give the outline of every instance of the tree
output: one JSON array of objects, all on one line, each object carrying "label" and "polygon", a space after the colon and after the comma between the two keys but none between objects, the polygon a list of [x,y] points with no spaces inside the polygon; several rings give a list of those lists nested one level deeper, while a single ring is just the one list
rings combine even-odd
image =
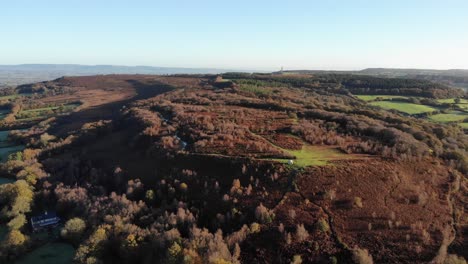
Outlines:
[{"label": "tree", "polygon": [[145,198],[148,203],[153,203],[155,200],[155,193],[154,191],[150,189],[151,190],[147,190],[145,194]]},{"label": "tree", "polygon": [[8,227],[12,230],[18,230],[22,227],[23,227],[26,222],[26,218],[24,214],[20,214],[18,215],[8,222]]},{"label": "tree", "polygon": [[77,218],[73,218],[69,220],[68,220],[65,225],[63,229],[61,230],[61,234],[64,238],[72,240],[74,242],[78,241],[81,236],[85,230],[86,228],[86,224],[83,219]]},{"label": "tree", "polygon": [[51,140],[55,140],[55,136],[51,135],[47,134],[49,133],[45,133],[40,136],[40,145],[43,146],[47,146],[47,145]]},{"label": "tree", "polygon": [[258,221],[264,224],[271,223],[273,219],[273,215],[261,202],[259,206],[258,205],[255,211],[255,216]]},{"label": "tree", "polygon": [[8,156],[8,160],[10,161],[11,160],[22,161],[23,159],[23,155],[22,151],[18,151],[18,152],[13,153]]},{"label": "tree", "polygon": [[7,235],[6,240],[5,238],[6,244],[6,245],[11,246],[20,246],[24,244],[27,239],[27,237],[18,230],[11,230]]},{"label": "tree", "polygon": [[167,262],[171,264],[176,264],[181,262],[182,256],[182,249],[178,243],[176,242],[175,241],[169,249],[168,247],[167,256]]}]

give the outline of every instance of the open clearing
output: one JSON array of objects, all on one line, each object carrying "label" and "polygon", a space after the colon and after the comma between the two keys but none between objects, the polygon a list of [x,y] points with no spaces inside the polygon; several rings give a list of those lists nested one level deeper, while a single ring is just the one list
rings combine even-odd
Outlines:
[{"label": "open clearing", "polygon": [[[315,166],[320,166],[327,165],[330,161],[335,160],[339,160],[350,159],[354,156],[343,153],[337,149],[333,147],[327,146],[316,146],[304,145],[301,150],[292,150],[282,149],[286,152],[297,157],[294,161],[296,165],[300,167]],[[279,159],[283,162],[287,162],[287,160]]]},{"label": "open clearing", "polygon": [[80,106],[80,104],[78,103],[70,103],[68,104],[63,104],[65,105],[46,107],[29,109],[20,111],[16,116],[17,120],[26,121],[46,118],[47,117],[54,114],[56,110],[57,111],[61,113],[71,112],[72,111],[76,108]]},{"label": "open clearing", "polygon": [[[295,157],[294,162],[295,166],[303,167],[314,166],[321,166],[330,165],[330,162],[334,161],[343,160],[353,160],[367,158],[368,156],[364,155],[348,154],[344,153],[338,149],[334,146],[314,146],[305,144],[300,150],[292,150],[280,148],[285,152]],[[288,163],[289,159],[270,159],[276,161],[283,163]]]},{"label": "open clearing", "polygon": [[378,106],[384,109],[389,110],[395,110],[408,114],[418,114],[436,111],[437,109],[433,107],[425,105],[421,105],[417,104],[402,102],[381,101],[378,101],[374,102],[369,103],[374,106]]},{"label": "open clearing", "polygon": [[[447,99],[438,99],[437,102],[442,103],[447,103],[454,104],[455,102],[455,98],[451,98]],[[460,104],[468,104],[468,100],[466,99],[460,99],[459,105]]]},{"label": "open clearing", "polygon": [[453,111],[455,112],[444,114],[438,114],[430,116],[429,119],[436,122],[446,123],[449,122],[457,122],[462,121],[466,118],[468,118],[468,115],[465,114],[461,112],[459,112]]},{"label": "open clearing", "polygon": [[388,99],[405,99],[409,98],[408,96],[404,96],[386,95],[356,95],[356,97],[362,100],[367,101],[373,101],[377,99],[377,98],[385,100]]},{"label": "open clearing", "polygon": [[75,108],[79,106],[81,104],[76,103],[72,103],[70,104],[66,104],[62,106],[55,106],[49,107],[39,108],[24,110],[21,112],[27,112],[25,113],[32,112],[38,112],[47,111],[56,110],[62,107],[67,110],[70,110]]}]

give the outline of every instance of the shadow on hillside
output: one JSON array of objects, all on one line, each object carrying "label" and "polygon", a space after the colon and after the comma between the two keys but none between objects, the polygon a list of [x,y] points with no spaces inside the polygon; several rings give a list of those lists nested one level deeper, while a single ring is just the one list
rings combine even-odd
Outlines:
[{"label": "shadow on hillside", "polygon": [[145,83],[131,79],[126,81],[131,84],[136,93],[136,95],[132,98],[96,106],[76,112],[73,112],[66,116],[57,117],[56,124],[49,129],[48,133],[62,137],[67,136],[70,132],[81,129],[81,128],[85,123],[94,122],[101,120],[117,119],[120,115],[120,109],[125,105],[137,100],[140,100],[150,98],[165,93],[174,89],[172,86],[158,82]]}]

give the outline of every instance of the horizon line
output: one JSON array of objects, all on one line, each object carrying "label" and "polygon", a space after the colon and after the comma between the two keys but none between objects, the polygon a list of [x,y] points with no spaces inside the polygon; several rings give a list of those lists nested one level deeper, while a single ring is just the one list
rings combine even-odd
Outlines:
[{"label": "horizon line", "polygon": [[337,69],[315,68],[307,68],[285,69],[281,70],[282,67],[274,67],[279,69],[278,70],[274,70],[263,68],[252,69],[233,67],[202,67],[194,66],[196,67],[180,66],[167,66],[145,65],[136,65],[114,64],[90,64],[68,63],[21,63],[17,64],[0,64],[0,67],[28,66],[72,66],[99,67],[99,66],[110,67],[121,67],[136,68],[140,67],[157,68],[165,68],[188,69],[213,70],[231,70],[252,72],[257,71],[266,71],[277,72],[281,71],[285,72],[292,71],[326,71],[347,72],[351,72],[362,71],[371,69],[404,70],[417,70],[440,71],[468,71],[468,69],[458,68],[422,68],[412,67],[408,68],[400,67],[368,67],[352,69]]}]

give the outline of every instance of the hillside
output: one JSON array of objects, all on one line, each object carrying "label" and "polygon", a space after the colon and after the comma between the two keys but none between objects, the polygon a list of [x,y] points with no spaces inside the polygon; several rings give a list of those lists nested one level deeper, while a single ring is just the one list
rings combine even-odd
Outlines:
[{"label": "hillside", "polygon": [[370,76],[386,78],[413,79],[429,81],[433,83],[440,83],[457,88],[461,88],[467,91],[468,89],[468,70],[461,69],[443,70],[421,69],[406,69],[384,68],[370,68],[356,71],[330,71],[308,70],[302,70],[278,72],[276,74],[294,75],[299,74],[311,74],[315,75],[320,74],[344,74],[366,76]]},{"label": "hillside", "polygon": [[[228,73],[221,75],[112,75],[69,77],[22,86],[6,91],[0,99],[0,106],[4,111],[1,128],[10,130],[8,141],[23,146],[24,150],[15,150],[1,166],[0,175],[11,182],[0,185],[1,226],[5,227],[0,248],[0,262],[12,261],[32,254],[49,242],[71,244],[75,250],[70,257],[77,263],[292,263],[371,263],[442,263],[468,257],[468,218],[466,212],[468,197],[468,136],[463,124],[466,95],[461,91],[433,81],[402,78],[390,78],[333,73],[281,75]],[[58,235],[42,237],[31,232],[26,220],[45,211],[54,211],[63,221]],[[436,122],[430,117],[454,110],[462,119],[448,122]],[[425,106],[421,113],[404,112],[407,106]],[[394,103],[401,108],[387,111],[381,108]]]},{"label": "hillside", "polygon": [[223,69],[197,68],[154,67],[148,66],[130,66],[108,65],[89,65],[67,64],[23,64],[21,65],[0,65],[0,88],[3,87],[13,86],[51,80],[64,76],[84,76],[110,74],[194,74],[213,74],[225,72],[231,70]]}]

